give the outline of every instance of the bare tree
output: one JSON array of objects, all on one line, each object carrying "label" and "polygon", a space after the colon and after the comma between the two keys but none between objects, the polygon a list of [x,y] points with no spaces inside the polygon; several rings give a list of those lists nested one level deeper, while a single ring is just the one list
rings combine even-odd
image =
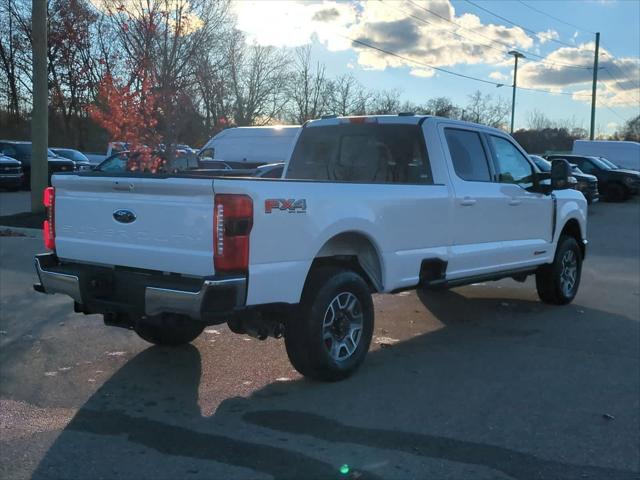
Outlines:
[{"label": "bare tree", "polygon": [[483,95],[481,91],[477,90],[474,94],[469,95],[469,102],[465,108],[465,119],[478,123],[498,128],[504,127],[507,118],[510,110],[509,103],[499,96],[494,100],[490,94]]},{"label": "bare tree", "polygon": [[529,112],[527,119],[527,125],[529,129],[534,130],[542,130],[548,128],[553,128],[554,124],[543,112],[537,109],[532,110],[534,111]]},{"label": "bare tree", "polygon": [[233,107],[233,115],[236,125],[242,126],[251,125],[265,125],[270,123],[282,113],[287,100],[285,89],[289,76],[288,71],[289,59],[285,52],[269,47],[255,45],[247,47],[243,36],[237,31],[229,51],[229,75],[234,102]]},{"label": "bare tree", "polygon": [[224,30],[229,17],[229,0],[213,2],[209,0],[130,0],[126,2],[119,0],[100,0],[100,5],[107,13],[109,20],[117,32],[123,70],[132,88],[139,88],[143,79],[150,74],[154,82],[154,88],[160,97],[158,105],[163,117],[158,127],[164,142],[169,147],[168,154],[172,156],[172,145],[184,132],[183,127],[186,123],[180,114],[192,110],[186,98],[193,89],[196,67],[202,51],[215,45],[218,32]]},{"label": "bare tree", "polygon": [[460,115],[460,109],[456,106],[453,103],[450,98],[444,97],[436,97],[428,101],[425,109],[427,114],[437,116],[449,118],[458,118]]},{"label": "bare tree", "polygon": [[370,114],[394,114],[400,112],[401,103],[400,98],[401,92],[395,88],[391,90],[385,90],[376,92],[373,96],[370,109]]},{"label": "bare tree", "polygon": [[330,106],[331,98],[331,85],[326,76],[325,67],[318,61],[314,66],[311,57],[311,46],[297,48],[295,54],[294,71],[290,78],[290,98],[289,115],[292,121],[301,124],[310,119],[318,118],[327,112]]},{"label": "bare tree", "polygon": [[365,90],[352,74],[344,74],[331,81],[329,86],[330,90],[330,107],[329,109],[332,113],[344,116],[351,115],[364,115],[367,110],[367,105],[372,95]]},{"label": "bare tree", "polygon": [[18,48],[18,39],[19,35],[14,21],[13,2],[10,0],[4,0],[0,6],[0,66],[3,73],[3,81],[1,86],[6,100],[6,106],[7,110],[14,121],[18,119],[20,115],[20,96],[16,65],[16,51]]}]

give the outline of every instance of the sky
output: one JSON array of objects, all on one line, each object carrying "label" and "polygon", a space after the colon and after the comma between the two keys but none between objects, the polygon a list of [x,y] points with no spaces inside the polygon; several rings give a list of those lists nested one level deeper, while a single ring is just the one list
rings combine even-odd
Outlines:
[{"label": "sky", "polygon": [[[628,119],[640,114],[640,0],[283,0],[236,0],[233,5],[240,29],[246,33],[249,42],[291,48],[310,44],[315,60],[325,63],[329,76],[351,73],[366,87],[372,89],[399,89],[403,100],[424,104],[429,98],[445,96],[464,106],[470,94],[477,90],[511,101],[514,58],[508,51],[517,50],[526,56],[518,62],[517,89],[515,128],[526,128],[529,114],[536,109],[557,121],[571,119],[578,127],[589,128],[595,39],[595,32],[601,32],[595,133],[608,134],[616,130]],[[442,69],[475,78],[471,79],[446,73]]]}]

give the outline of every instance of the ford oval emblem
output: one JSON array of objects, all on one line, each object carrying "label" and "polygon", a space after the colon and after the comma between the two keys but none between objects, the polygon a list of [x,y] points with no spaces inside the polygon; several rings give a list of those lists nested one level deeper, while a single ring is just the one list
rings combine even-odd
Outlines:
[{"label": "ford oval emblem", "polygon": [[127,224],[134,222],[136,219],[135,213],[129,210],[123,209],[119,209],[114,212],[113,215],[114,218],[117,222]]}]

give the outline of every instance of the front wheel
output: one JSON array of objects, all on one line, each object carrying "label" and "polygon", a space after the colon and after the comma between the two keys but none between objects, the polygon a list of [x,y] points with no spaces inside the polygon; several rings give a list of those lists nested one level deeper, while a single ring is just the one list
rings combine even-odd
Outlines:
[{"label": "front wheel", "polygon": [[575,238],[567,236],[561,236],[559,240],[553,264],[545,265],[539,268],[536,274],[536,286],[540,299],[545,303],[559,305],[564,305],[570,303],[574,298],[577,293],[581,277],[582,259],[582,254]]},{"label": "front wheel", "polygon": [[191,342],[201,334],[204,329],[204,325],[186,316],[173,314],[165,314],[155,317],[147,317],[138,319],[134,326],[134,330],[140,337],[148,342],[158,345],[169,346],[179,346]]},{"label": "front wheel", "polygon": [[370,291],[366,282],[356,272],[334,267],[320,267],[313,271],[304,291],[298,315],[294,315],[288,322],[285,329],[285,344],[288,356],[295,369],[303,375],[314,379],[326,381],[337,381],[350,376],[364,360],[368,351],[373,333],[374,309]]}]

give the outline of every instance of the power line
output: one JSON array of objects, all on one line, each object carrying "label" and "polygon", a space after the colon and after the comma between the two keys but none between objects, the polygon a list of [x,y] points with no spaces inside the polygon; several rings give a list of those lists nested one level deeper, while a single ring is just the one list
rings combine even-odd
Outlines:
[{"label": "power line", "polygon": [[[506,86],[505,84],[491,81],[453,71],[428,64],[382,48],[371,44],[361,40],[354,39],[340,34],[340,36],[354,43],[377,51],[403,60],[412,63],[438,71],[459,77],[464,78],[499,87]],[[550,94],[558,94],[572,96],[592,96],[589,94],[575,94],[571,92],[557,91],[548,90],[529,87],[523,87],[517,86],[518,89]]]},{"label": "power line", "polygon": [[619,118],[624,122],[628,121],[627,120],[627,119],[623,117],[614,110],[607,105],[601,105],[603,106]]},{"label": "power line", "polygon": [[[616,77],[605,67],[601,68],[611,77],[616,84],[623,92],[623,94],[627,92],[626,91],[618,81]],[[636,101],[635,99],[632,100],[630,98],[627,98],[627,100],[630,100],[633,102],[637,102]]]},{"label": "power line", "polygon": [[596,33],[586,29],[584,29],[576,25],[569,22],[563,20],[557,17],[530,5],[522,0],[516,0],[521,4],[530,9],[557,21],[568,26],[575,28],[579,31],[585,31],[592,34]]},{"label": "power line", "polygon": [[412,63],[438,71],[460,77],[496,86],[503,86],[503,84],[455,72],[439,67],[434,66],[423,62],[418,61],[397,53],[378,47],[360,40],[354,39],[343,35],[343,37],[357,44],[380,52]]},{"label": "power line", "polygon": [[[457,27],[489,40],[490,42],[501,45],[510,49],[514,46],[492,38],[474,30],[465,27],[443,16],[438,13],[416,3],[412,0],[408,0],[412,5],[433,15]],[[553,66],[562,66],[570,68],[592,70],[592,67],[558,62],[551,62],[544,60],[545,57],[530,51],[520,49],[520,51],[531,57],[539,58],[541,60],[534,60],[530,58],[526,58],[526,60]],[[468,37],[462,37],[470,40]]]},{"label": "power line", "polygon": [[[479,9],[484,11],[512,25],[520,28],[525,31],[537,36],[538,32],[534,31],[502,16],[491,11],[477,4],[470,0],[464,0],[468,3]],[[576,46],[556,39],[550,39],[550,41],[573,48]]]},{"label": "power line", "polygon": [[627,76],[628,75],[624,72],[622,70],[615,62],[616,59],[605,50],[604,49],[602,53],[611,59],[611,65],[620,73],[623,78]]},{"label": "power line", "polygon": [[[506,55],[507,51],[501,48],[494,47],[485,43],[481,43],[459,34],[456,32],[449,30],[445,30],[446,32],[459,38],[470,42],[474,42],[476,45],[480,45],[494,50]],[[393,8],[397,8],[408,16],[428,25],[436,25],[436,24],[427,20],[412,14],[398,7]],[[391,7],[383,0],[378,0],[382,3]],[[418,7],[420,6],[416,4],[410,0],[407,0],[411,3]]]}]

